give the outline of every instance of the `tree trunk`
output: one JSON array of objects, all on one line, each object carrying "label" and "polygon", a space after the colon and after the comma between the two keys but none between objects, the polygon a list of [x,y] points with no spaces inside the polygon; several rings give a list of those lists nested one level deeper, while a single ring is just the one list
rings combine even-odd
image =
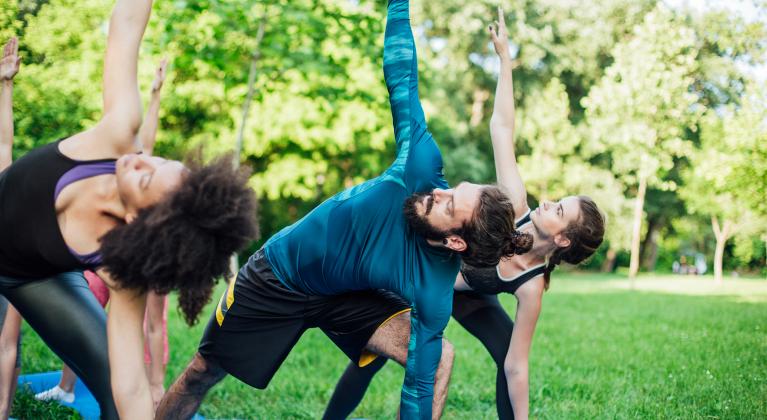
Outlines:
[{"label": "tree trunk", "polygon": [[248,79],[248,88],[246,98],[243,104],[240,125],[236,141],[234,160],[235,167],[239,167],[239,160],[242,149],[245,127],[246,129],[247,119],[255,91],[255,81],[257,70],[257,65],[261,55],[260,46],[265,30],[265,25],[266,11],[260,21],[258,31],[256,37],[256,43],[251,58]]},{"label": "tree trunk", "polygon": [[632,235],[631,248],[631,255],[629,271],[630,286],[633,290],[636,275],[637,275],[639,267],[639,254],[643,206],[646,193],[647,183],[647,176],[641,175],[639,181],[639,185],[634,209]]},{"label": "tree trunk", "polygon": [[[247,118],[255,91],[255,81],[258,62],[261,56],[260,45],[264,35],[265,30],[266,12],[264,12],[259,24],[255,46],[251,58],[248,79],[248,88],[246,98],[242,110],[241,119],[235,146],[235,151],[233,155],[233,164],[235,168],[239,168],[240,156],[242,151],[245,128],[247,123]],[[239,270],[239,264],[236,252],[230,259],[230,270],[233,277]]]},{"label": "tree trunk", "polygon": [[714,280],[716,284],[722,284],[723,278],[723,256],[726,243],[729,238],[732,228],[732,223],[728,220],[724,220],[724,224],[720,227],[718,219],[715,215],[711,217],[712,226],[716,239],[716,243],[714,261]]},{"label": "tree trunk", "polygon": [[614,271],[616,258],[617,258],[617,250],[612,247],[610,247],[606,253],[606,257],[601,267],[601,272],[606,273],[610,273]]},{"label": "tree trunk", "polygon": [[479,89],[474,91],[473,98],[473,102],[471,112],[470,126],[475,127],[479,125],[482,121],[484,117],[484,107],[486,102],[490,96],[490,92],[486,90]]},{"label": "tree trunk", "polygon": [[648,271],[654,271],[657,260],[658,243],[658,239],[660,232],[662,226],[658,218],[653,218],[648,220],[647,232],[641,246],[640,255],[641,267]]}]

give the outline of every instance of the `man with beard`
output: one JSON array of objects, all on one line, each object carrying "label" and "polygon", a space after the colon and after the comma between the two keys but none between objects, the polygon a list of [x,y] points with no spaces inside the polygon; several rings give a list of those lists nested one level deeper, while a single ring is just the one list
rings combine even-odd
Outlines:
[{"label": "man with beard", "polygon": [[[440,360],[443,347],[442,332],[450,318],[454,281],[463,260],[474,265],[493,266],[503,256],[526,251],[516,247],[522,235],[515,233],[513,207],[506,195],[496,187],[463,182],[450,190],[444,178],[440,152],[428,130],[418,96],[416,51],[410,25],[408,0],[393,0],[389,2],[384,48],[384,75],[390,98],[397,148],[396,160],[382,175],[334,195],[297,222],[276,234],[250,258],[223,296],[202,338],[198,353],[166,395],[157,412],[158,418],[191,418],[208,389],[228,374],[263,390],[306,328],[319,327],[353,361],[363,366],[380,355],[394,358],[406,366],[401,405],[402,417],[430,419],[442,413],[453,353]],[[409,316],[410,343],[391,340],[393,330],[406,329]]]}]

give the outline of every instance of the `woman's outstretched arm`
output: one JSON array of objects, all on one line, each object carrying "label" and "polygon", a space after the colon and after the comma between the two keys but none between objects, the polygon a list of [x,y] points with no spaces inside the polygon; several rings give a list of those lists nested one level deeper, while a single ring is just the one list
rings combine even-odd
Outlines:
[{"label": "woman's outstretched arm", "polygon": [[115,288],[115,283],[103,268],[98,274],[110,288],[110,307],[107,320],[107,332],[111,385],[116,407],[121,419],[150,419],[154,417],[154,412],[149,383],[144,366],[143,323],[145,311],[146,295],[137,293],[133,290],[126,288]]},{"label": "woman's outstretched arm", "polygon": [[137,80],[137,71],[139,47],[151,12],[152,0],[118,0],[111,15],[104,66],[103,85],[103,114],[101,119],[93,128],[70,137],[60,144],[59,148],[66,155],[72,158],[85,160],[112,157],[116,158],[124,154],[137,152],[141,150],[137,135],[142,121],[142,109]]},{"label": "woman's outstretched arm", "polygon": [[539,276],[521,286],[515,294],[518,300],[515,323],[506,358],[504,362],[504,371],[507,381],[508,393],[516,420],[524,420],[528,418],[529,410],[529,387],[528,366],[529,354],[534,332],[540,312],[544,285],[543,277]]},{"label": "woman's outstretched arm", "polygon": [[12,159],[12,149],[14,137],[14,133],[12,103],[13,79],[19,70],[20,64],[20,58],[18,55],[18,39],[14,37],[8,41],[4,47],[2,58],[0,58],[0,172],[11,165]]},{"label": "woman's outstretched arm", "polygon": [[488,28],[495,50],[500,60],[500,71],[497,85],[493,112],[490,123],[490,129],[498,184],[511,197],[517,217],[523,215],[528,209],[526,190],[518,168],[514,148],[515,120],[515,110],[512,71],[513,65],[509,51],[508,34],[502,9],[498,7],[498,22]]},{"label": "woman's outstretched arm", "polygon": [[155,144],[158,125],[161,91],[166,75],[167,59],[163,59],[156,70],[155,77],[153,81],[151,89],[149,105],[138,135],[142,148],[143,153],[150,155],[153,154],[153,149]]}]

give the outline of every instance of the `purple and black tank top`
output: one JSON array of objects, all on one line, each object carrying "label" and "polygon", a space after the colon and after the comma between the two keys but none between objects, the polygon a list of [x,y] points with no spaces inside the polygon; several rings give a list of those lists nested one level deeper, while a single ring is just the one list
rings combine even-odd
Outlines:
[{"label": "purple and black tank top", "polygon": [[67,246],[59,228],[55,207],[55,201],[61,191],[69,184],[89,177],[115,173],[115,159],[80,161],[64,156],[58,149],[60,140],[32,150],[0,174],[0,275],[22,279],[35,279],[48,277],[58,273],[77,269],[92,268],[100,264],[99,252],[85,255],[79,255]]}]

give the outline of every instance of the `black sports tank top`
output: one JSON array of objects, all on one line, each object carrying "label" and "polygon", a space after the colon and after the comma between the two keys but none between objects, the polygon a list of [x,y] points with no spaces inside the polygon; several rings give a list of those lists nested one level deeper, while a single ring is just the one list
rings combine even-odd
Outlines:
[{"label": "black sports tank top", "polygon": [[63,155],[58,148],[60,140],[37,148],[25,155],[0,174],[0,275],[23,279],[34,279],[48,277],[61,272],[90,267],[87,262],[77,258],[67,246],[59,228],[55,208],[55,194],[57,185],[64,174],[81,165],[103,162],[114,162],[114,159],[107,159],[84,161],[74,160]]},{"label": "black sports tank top", "polygon": [[[481,268],[471,266],[467,264],[462,264],[461,271],[465,281],[474,291],[485,294],[515,293],[518,288],[531,279],[544,273],[545,269],[545,264],[538,265],[527,270],[510,279],[508,278],[503,278],[500,274],[498,266]],[[530,210],[526,214],[515,222],[516,227],[519,228],[530,222]]]}]

